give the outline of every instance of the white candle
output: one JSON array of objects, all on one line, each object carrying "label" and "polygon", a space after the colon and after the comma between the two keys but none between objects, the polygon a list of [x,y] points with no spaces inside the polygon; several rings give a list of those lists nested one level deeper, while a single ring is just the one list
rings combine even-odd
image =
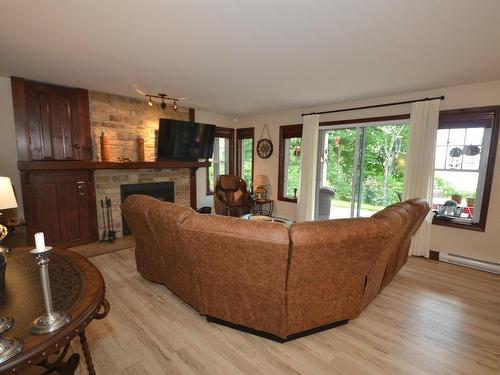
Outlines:
[{"label": "white candle", "polygon": [[36,250],[39,252],[45,251],[46,246],[45,245],[44,235],[43,232],[39,232],[34,234],[35,240]]}]

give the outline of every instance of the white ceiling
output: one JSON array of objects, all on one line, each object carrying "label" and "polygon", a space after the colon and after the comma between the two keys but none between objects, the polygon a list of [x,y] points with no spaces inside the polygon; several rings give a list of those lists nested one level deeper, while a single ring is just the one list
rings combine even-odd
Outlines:
[{"label": "white ceiling", "polygon": [[500,0],[183,0],[179,1],[161,0],[1,0],[0,5],[0,75],[10,75],[138,97],[138,91],[150,93],[165,92],[169,95],[187,97],[183,105],[236,116],[245,114],[325,104],[348,100],[387,95],[480,81],[500,79]]}]

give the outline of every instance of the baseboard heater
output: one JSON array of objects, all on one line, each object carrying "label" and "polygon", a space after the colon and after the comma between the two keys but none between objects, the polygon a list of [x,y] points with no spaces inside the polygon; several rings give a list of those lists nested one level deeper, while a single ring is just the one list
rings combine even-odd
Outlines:
[{"label": "baseboard heater", "polygon": [[495,263],[481,260],[462,256],[450,253],[439,252],[439,260],[450,263],[483,271],[498,274],[500,274],[500,264]]}]

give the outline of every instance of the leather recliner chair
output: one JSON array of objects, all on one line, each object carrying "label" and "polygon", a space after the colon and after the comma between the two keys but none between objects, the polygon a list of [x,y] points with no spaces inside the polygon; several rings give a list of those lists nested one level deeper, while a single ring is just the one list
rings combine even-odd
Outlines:
[{"label": "leather recliner chair", "polygon": [[246,182],[236,175],[217,175],[214,193],[214,206],[216,214],[227,216],[234,216],[238,217],[248,213],[252,213],[255,212],[255,201],[251,194],[247,191]]}]

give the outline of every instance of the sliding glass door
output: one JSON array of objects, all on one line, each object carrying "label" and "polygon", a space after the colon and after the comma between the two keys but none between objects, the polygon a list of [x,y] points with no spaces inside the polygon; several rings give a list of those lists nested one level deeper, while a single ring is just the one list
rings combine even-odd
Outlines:
[{"label": "sliding glass door", "polygon": [[367,217],[393,203],[398,202],[403,191],[404,171],[404,163],[407,151],[409,127],[407,123],[400,120],[372,123],[352,124],[345,126],[326,127],[320,130],[319,141],[319,155],[316,200],[316,219],[322,220],[332,218]]}]

